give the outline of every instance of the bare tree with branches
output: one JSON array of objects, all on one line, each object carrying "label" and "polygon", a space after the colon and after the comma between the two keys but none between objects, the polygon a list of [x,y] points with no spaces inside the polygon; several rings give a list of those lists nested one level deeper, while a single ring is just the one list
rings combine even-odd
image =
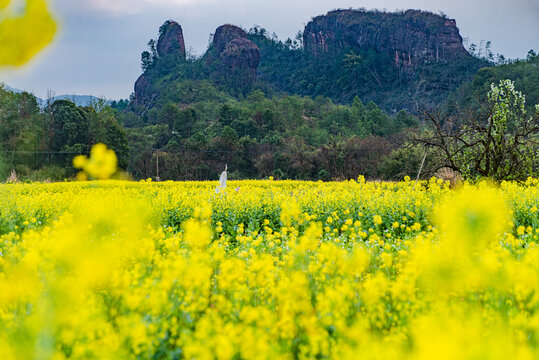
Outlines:
[{"label": "bare tree with branches", "polygon": [[449,168],[461,174],[464,178],[471,179],[486,177],[498,182],[504,180],[514,180],[521,181],[536,173],[537,155],[537,135],[539,131],[539,104],[535,106],[535,114],[528,115],[525,106],[525,98],[520,91],[515,90],[513,81],[503,80],[497,85],[492,84],[486,98],[478,109],[459,111],[453,116],[424,111],[425,120],[429,126],[428,135],[414,135],[413,141],[436,150],[444,160],[440,167]]}]

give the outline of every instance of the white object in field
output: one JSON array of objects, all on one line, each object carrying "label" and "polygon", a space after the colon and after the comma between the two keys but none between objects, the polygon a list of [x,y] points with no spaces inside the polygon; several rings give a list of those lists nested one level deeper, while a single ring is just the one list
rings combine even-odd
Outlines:
[{"label": "white object in field", "polygon": [[220,184],[219,185],[216,189],[215,191],[218,193],[225,190],[227,185],[227,165],[225,165],[225,170],[221,173],[219,181]]}]

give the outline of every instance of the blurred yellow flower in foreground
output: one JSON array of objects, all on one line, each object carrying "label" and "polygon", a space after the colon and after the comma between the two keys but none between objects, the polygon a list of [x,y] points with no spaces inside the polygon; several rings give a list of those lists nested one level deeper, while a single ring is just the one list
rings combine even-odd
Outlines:
[{"label": "blurred yellow flower in foreground", "polygon": [[47,3],[43,0],[26,0],[23,15],[16,14],[10,5],[17,1],[4,0],[0,0],[0,66],[19,66],[24,64],[51,42],[54,36],[57,27],[55,22],[47,8]]},{"label": "blurred yellow flower in foreground", "polygon": [[482,249],[495,242],[503,232],[509,228],[510,215],[508,207],[504,200],[503,195],[498,189],[487,184],[480,184],[476,186],[467,186],[440,206],[435,212],[437,223],[439,224],[442,237],[442,241],[449,243],[451,248],[457,248],[461,251],[477,250]]},{"label": "blurred yellow flower in foreground", "polygon": [[83,155],[76,156],[73,160],[73,164],[75,168],[84,170],[78,174],[77,178],[80,180],[86,180],[88,175],[93,178],[100,179],[108,179],[117,171],[117,157],[113,150],[107,148],[105,144],[101,143],[94,145],[91,151],[91,155],[89,159]]}]

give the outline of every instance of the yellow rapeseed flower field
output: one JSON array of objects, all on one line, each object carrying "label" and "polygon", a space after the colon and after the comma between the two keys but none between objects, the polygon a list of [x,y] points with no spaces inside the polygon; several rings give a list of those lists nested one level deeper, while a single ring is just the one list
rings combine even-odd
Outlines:
[{"label": "yellow rapeseed flower field", "polygon": [[114,180],[44,184],[0,184],[0,359],[123,359],[322,359],[539,359],[539,259],[538,182],[468,185],[453,189],[437,178],[425,182],[372,183],[360,178],[346,182],[256,181],[229,181],[226,192],[215,193],[216,182],[131,182]]}]

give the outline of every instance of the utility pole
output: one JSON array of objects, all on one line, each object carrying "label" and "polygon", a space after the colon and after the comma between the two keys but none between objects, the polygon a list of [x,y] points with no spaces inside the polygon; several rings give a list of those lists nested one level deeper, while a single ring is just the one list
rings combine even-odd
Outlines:
[{"label": "utility pole", "polygon": [[418,181],[422,171],[424,164],[425,161],[427,156],[428,149],[429,148],[425,147],[425,153],[420,166],[416,179],[415,183],[416,185]]}]

